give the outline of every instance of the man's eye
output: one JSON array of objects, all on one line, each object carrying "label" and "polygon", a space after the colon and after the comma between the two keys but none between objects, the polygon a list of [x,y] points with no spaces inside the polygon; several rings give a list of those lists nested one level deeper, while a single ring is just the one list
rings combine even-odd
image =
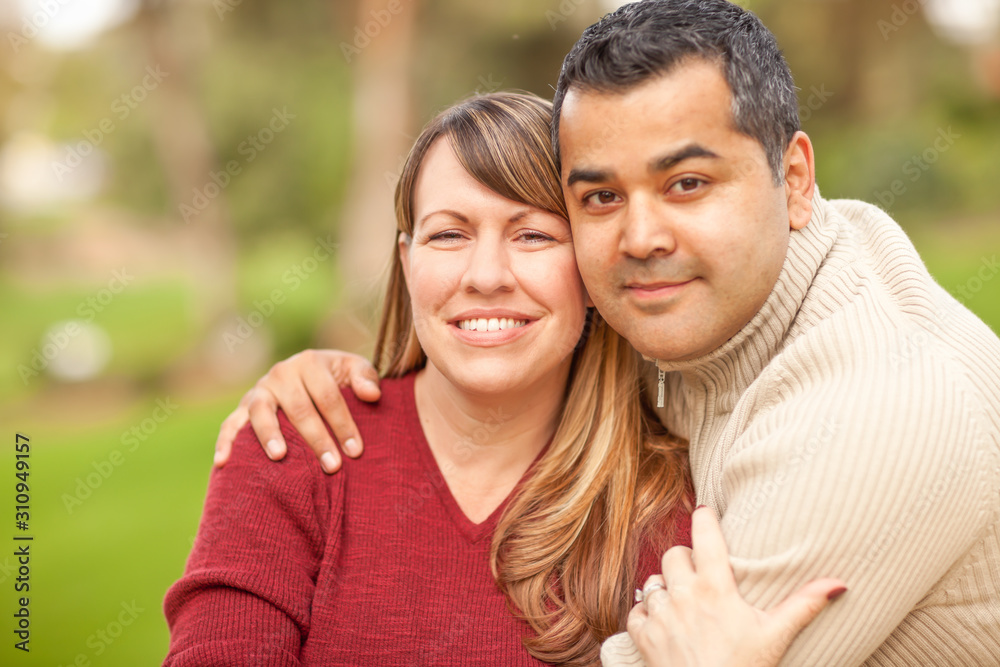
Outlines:
[{"label": "man's eye", "polygon": [[613,192],[607,191],[599,191],[586,196],[583,202],[604,205],[613,203],[618,197]]},{"label": "man's eye", "polygon": [[672,185],[670,189],[675,191],[688,192],[695,190],[704,183],[701,179],[690,177],[688,178],[683,178]]}]

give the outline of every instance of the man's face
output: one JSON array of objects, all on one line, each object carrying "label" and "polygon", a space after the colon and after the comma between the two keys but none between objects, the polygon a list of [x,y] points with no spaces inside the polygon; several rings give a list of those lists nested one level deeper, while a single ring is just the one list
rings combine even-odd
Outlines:
[{"label": "man's face", "polygon": [[786,185],[775,186],[762,145],[734,129],[730,90],[718,65],[702,60],[689,60],[663,75],[622,93],[603,93],[570,89],[564,99],[560,120],[561,177],[569,210],[578,265],[591,298],[604,318],[643,354],[660,360],[681,360],[699,357],[721,346],[753,318],[773,288],[786,255],[790,225]]}]

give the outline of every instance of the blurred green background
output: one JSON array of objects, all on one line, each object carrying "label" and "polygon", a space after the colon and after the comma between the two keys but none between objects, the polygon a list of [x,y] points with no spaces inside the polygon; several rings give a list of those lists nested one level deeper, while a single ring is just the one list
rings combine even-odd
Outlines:
[{"label": "blurred green background", "polygon": [[[436,110],[473,92],[519,87],[550,97],[562,57],[585,27],[617,4],[595,0],[511,0],[501,3],[407,0],[303,0],[293,3],[213,0],[4,0],[0,11],[0,223],[0,417],[7,482],[0,484],[0,514],[11,521],[0,554],[0,663],[7,665],[152,665],[162,660],[169,638],[161,607],[165,589],[180,575],[197,527],[219,423],[268,365],[305,347],[327,346],[369,352],[378,288],[393,239],[391,192],[404,154],[421,126]],[[1000,224],[1000,48],[995,1],[958,2],[865,0],[757,0],[747,2],[777,34],[801,89],[802,118],[816,145],[820,188],[825,196],[859,198],[881,204],[905,227],[936,278],[995,330],[1000,329]],[[17,432],[31,438],[31,651],[14,650],[14,445]]]}]

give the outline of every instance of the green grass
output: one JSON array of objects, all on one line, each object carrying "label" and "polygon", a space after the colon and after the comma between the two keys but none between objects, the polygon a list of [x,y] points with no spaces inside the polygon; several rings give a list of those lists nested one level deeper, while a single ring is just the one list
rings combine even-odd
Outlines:
[{"label": "green grass", "polygon": [[111,342],[113,353],[107,369],[109,373],[144,378],[157,375],[186,350],[194,335],[193,314],[194,289],[180,281],[131,286],[116,295],[99,313],[89,308],[86,300],[97,295],[104,285],[80,286],[34,290],[12,281],[0,281],[0,312],[18,314],[6,325],[0,344],[0,400],[10,399],[38,389],[45,381],[44,375],[29,376],[26,384],[21,377],[19,366],[30,368],[34,352],[40,351],[45,343],[45,332],[56,323],[71,320],[91,321],[106,332]]},{"label": "green grass", "polygon": [[939,283],[981,318],[996,332],[1000,332],[1000,274],[995,267],[1000,258],[1000,226],[982,222],[977,224],[921,225],[907,230],[917,249],[931,273]]},{"label": "green grass", "polygon": [[[181,405],[134,452],[120,442],[121,434],[150,415],[155,405],[152,401],[129,417],[95,429],[75,430],[54,421],[47,424],[5,424],[4,436],[13,442],[16,429],[31,437],[31,542],[31,650],[27,656],[13,648],[9,640],[0,647],[0,665],[71,665],[81,654],[94,665],[134,666],[159,664],[166,652],[169,637],[162,611],[163,595],[170,584],[180,576],[198,524],[210,468],[217,425],[233,406],[236,396],[204,405]],[[12,589],[16,573],[0,571],[0,614],[5,620],[4,636],[9,636],[15,599]],[[133,604],[143,611],[110,643],[104,642],[98,631],[113,632],[123,604]],[[69,511],[64,501],[91,472],[94,486],[89,495]],[[111,451],[118,450],[124,458],[105,479],[95,472],[94,463],[106,471]],[[13,518],[11,484],[4,484],[0,515]],[[13,564],[12,547],[4,547],[0,567]],[[8,471],[13,468],[13,444],[4,448]],[[10,529],[3,541],[13,544]]]}]

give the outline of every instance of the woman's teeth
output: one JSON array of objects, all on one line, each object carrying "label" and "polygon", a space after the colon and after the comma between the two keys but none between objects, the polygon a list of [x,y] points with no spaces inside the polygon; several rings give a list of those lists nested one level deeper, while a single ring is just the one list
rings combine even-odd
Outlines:
[{"label": "woman's teeth", "polygon": [[461,329],[471,331],[495,331],[515,328],[525,326],[528,320],[518,320],[507,318],[479,318],[459,321],[457,326]]}]

